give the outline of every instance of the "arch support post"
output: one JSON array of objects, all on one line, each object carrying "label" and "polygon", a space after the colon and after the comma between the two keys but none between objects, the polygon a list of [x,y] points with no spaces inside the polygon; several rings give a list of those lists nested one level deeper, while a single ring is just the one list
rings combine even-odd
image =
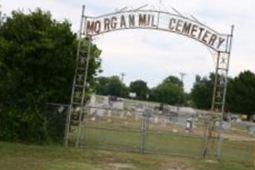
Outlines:
[{"label": "arch support post", "polygon": [[211,111],[207,121],[205,124],[204,143],[204,145],[202,153],[203,158],[204,158],[209,154],[213,154],[218,159],[220,159],[221,155],[221,144],[223,140],[222,136],[223,126],[223,121],[226,115],[225,110],[226,96],[227,92],[228,76],[230,60],[233,36],[234,26],[232,26],[231,29],[231,33],[228,37],[226,45],[226,51],[217,51],[216,68],[215,66],[214,82],[212,100],[211,107]]},{"label": "arch support post", "polygon": [[83,116],[85,109],[86,96],[87,84],[87,79],[89,63],[91,50],[91,38],[87,36],[86,32],[86,26],[83,24],[86,24],[85,9],[85,5],[83,5],[82,10],[81,20],[79,33],[78,36],[78,41],[76,59],[76,65],[74,77],[73,81],[69,111],[66,117],[65,135],[64,140],[64,144],[67,148],[67,146],[72,143],[73,144],[77,147],[79,147],[80,143],[81,135],[81,128],[83,120]]}]

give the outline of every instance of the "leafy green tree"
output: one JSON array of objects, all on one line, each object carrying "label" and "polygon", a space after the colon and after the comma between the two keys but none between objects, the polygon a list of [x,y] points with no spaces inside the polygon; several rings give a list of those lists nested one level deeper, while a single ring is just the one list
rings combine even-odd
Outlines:
[{"label": "leafy green tree", "polygon": [[102,76],[97,78],[96,79],[95,92],[100,95],[108,95],[108,85],[107,87],[109,80],[109,78],[108,77],[104,77]]},{"label": "leafy green tree", "polygon": [[122,94],[121,95],[122,91],[122,83],[118,76],[114,76],[110,77],[107,85],[107,89],[108,95],[117,96],[121,96]]},{"label": "leafy green tree", "polygon": [[243,71],[245,72],[241,72],[238,76],[233,79],[229,81],[229,86],[227,96],[227,105],[229,110],[233,112],[247,114],[249,118],[251,115],[255,114],[255,75],[253,72],[249,71]]},{"label": "leafy green tree", "polygon": [[100,95],[108,95],[122,97],[128,97],[128,88],[123,84],[118,76],[112,76],[110,77],[98,77],[96,81],[96,93]]},{"label": "leafy green tree", "polygon": [[163,83],[168,83],[169,82],[174,84],[182,88],[183,88],[183,83],[178,77],[174,76],[168,76],[168,77],[164,79]]},{"label": "leafy green tree", "polygon": [[184,95],[184,106],[190,107],[194,107],[194,104],[192,100],[191,95],[190,93],[185,92]]},{"label": "leafy green tree", "polygon": [[170,105],[182,104],[184,101],[184,92],[183,87],[181,82],[178,78],[173,76],[170,76],[167,78],[160,84],[156,87],[151,90],[151,93],[150,100],[163,103],[172,104]]},{"label": "leafy green tree", "polygon": [[147,96],[149,95],[149,89],[146,82],[142,80],[138,80],[131,82],[129,88],[130,92],[132,92],[136,93],[136,99],[143,100],[147,100]]},{"label": "leafy green tree", "polygon": [[201,78],[201,77],[197,75],[196,78],[196,80],[191,91],[191,97],[194,103],[195,107],[196,107],[200,109],[205,109],[207,110],[211,108],[212,95],[213,89],[214,75],[212,74],[211,73],[209,77],[210,78],[206,77]]},{"label": "leafy green tree", "polygon": [[[6,21],[0,29],[0,120],[0,138],[6,140],[39,141],[44,141],[49,138],[47,130],[47,126],[49,118],[42,113],[45,104],[50,102],[61,103],[69,103],[74,72],[76,55],[77,42],[76,35],[70,30],[70,24],[66,21],[62,22],[58,22],[52,18],[50,12],[44,12],[39,9],[34,12],[27,14],[17,11],[12,12],[12,17],[8,17]],[[101,62],[99,58],[100,52],[94,44],[91,51],[91,58],[88,79],[90,84],[93,85],[93,78],[96,74]]]}]

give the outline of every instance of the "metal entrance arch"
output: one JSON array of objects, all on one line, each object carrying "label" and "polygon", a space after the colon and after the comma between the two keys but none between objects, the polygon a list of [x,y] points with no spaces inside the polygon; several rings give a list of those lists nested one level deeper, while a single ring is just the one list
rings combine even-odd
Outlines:
[{"label": "metal entrance arch", "polygon": [[[87,73],[89,65],[91,44],[93,37],[109,32],[130,29],[150,29],[175,33],[196,40],[212,50],[217,56],[216,61],[214,85],[211,108],[211,114],[207,115],[207,119],[205,120],[204,145],[202,149],[202,156],[205,158],[209,150],[213,150],[215,149],[217,157],[219,158],[221,149],[221,128],[216,131],[218,140],[217,144],[217,148],[209,148],[215,129],[215,123],[218,122],[222,125],[222,121],[225,108],[225,101],[227,89],[227,79],[229,67],[233,36],[234,26],[232,26],[230,34],[226,34],[220,33],[202,23],[193,17],[186,17],[176,11],[176,14],[164,11],[150,10],[143,10],[140,8],[132,10],[127,10],[123,9],[119,11],[95,17],[85,15],[85,6],[83,6],[79,34],[79,41],[77,49],[76,66],[72,90],[70,108],[67,117],[65,135],[65,146],[68,146],[71,127],[78,128],[76,136],[76,147],[79,147],[81,128],[81,124],[82,116],[84,112],[87,81]],[[81,50],[81,46],[86,47]],[[85,38],[88,41],[84,41]]]}]

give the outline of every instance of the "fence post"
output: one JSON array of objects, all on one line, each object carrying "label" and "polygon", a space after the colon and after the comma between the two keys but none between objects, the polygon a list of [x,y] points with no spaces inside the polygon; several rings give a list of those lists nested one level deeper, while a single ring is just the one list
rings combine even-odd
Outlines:
[{"label": "fence post", "polygon": [[147,108],[146,108],[143,113],[143,116],[141,128],[141,137],[142,135],[141,141],[140,152],[143,153],[144,153],[145,149],[145,145],[147,136],[148,136],[149,124],[149,120],[152,114],[152,110]]}]

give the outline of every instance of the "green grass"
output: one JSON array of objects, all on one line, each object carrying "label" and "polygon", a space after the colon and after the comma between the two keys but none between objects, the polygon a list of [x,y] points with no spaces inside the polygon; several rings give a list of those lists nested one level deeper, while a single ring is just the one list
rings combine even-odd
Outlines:
[{"label": "green grass", "polygon": [[[83,149],[67,148],[57,145],[43,146],[27,145],[15,143],[10,143],[0,142],[0,170],[109,170],[113,169],[128,170],[178,170],[176,169],[185,170],[255,170],[255,156],[254,143],[250,142],[237,142],[224,140],[222,146],[222,157],[221,161],[216,161],[211,158],[208,160],[201,160],[201,154],[202,138],[180,133],[172,133],[172,126],[166,126],[156,125],[150,126],[150,131],[146,138],[145,145],[145,154],[137,153],[141,147],[142,137],[140,131],[141,119],[127,118],[112,117],[110,122],[108,117],[91,122],[89,116],[85,124],[89,127],[83,128],[84,139],[82,141],[84,145]],[[70,136],[75,137],[75,130]]]},{"label": "green grass", "polygon": [[65,148],[61,146],[44,146],[26,145],[14,143],[8,143],[0,142],[0,169],[3,170],[99,170],[104,169],[108,170],[113,169],[117,169],[117,167],[122,167],[122,169],[134,169],[155,170],[174,169],[180,168],[186,170],[254,170],[255,167],[248,163],[228,160],[219,162],[215,161],[207,161],[203,160],[172,156],[148,154],[144,154],[125,152],[114,152],[91,149],[83,149]]},{"label": "green grass", "polygon": [[[172,155],[176,155],[185,157],[196,158],[201,158],[202,138],[200,137],[186,136],[178,134],[168,132],[163,134],[153,132],[155,133],[149,133],[145,141],[145,152],[165,154]],[[97,147],[102,148],[118,150],[122,150],[137,151],[141,148],[142,138],[141,134],[137,132],[117,131],[106,130],[102,129],[94,129],[88,128],[84,131],[85,135],[83,143],[88,147],[97,148]],[[236,161],[238,162],[251,163],[253,158],[254,150],[254,142],[237,142],[225,140],[222,143],[222,160]],[[216,140],[213,148],[216,148]]]},{"label": "green grass", "polygon": [[[102,148],[116,150],[123,150],[134,151],[138,152],[141,147],[142,141],[142,135],[139,130],[140,128],[141,120],[137,120],[130,118],[122,119],[114,117],[116,118],[111,118],[111,122],[107,122],[107,118],[100,119],[96,121],[89,121],[85,123],[87,127],[83,130],[84,138],[82,141],[87,147],[94,148]],[[151,130],[146,137],[145,142],[145,152],[154,153],[166,154],[171,156],[176,155],[184,157],[195,158],[201,158],[201,153],[203,141],[203,137],[180,133],[173,133],[171,130],[172,126],[165,126],[155,125],[151,124],[150,129]],[[229,161],[234,161],[244,163],[250,163],[253,161],[254,147],[254,142],[244,142],[230,141],[226,139],[222,143],[222,160]],[[216,151],[217,140],[214,143],[214,151]]]}]

